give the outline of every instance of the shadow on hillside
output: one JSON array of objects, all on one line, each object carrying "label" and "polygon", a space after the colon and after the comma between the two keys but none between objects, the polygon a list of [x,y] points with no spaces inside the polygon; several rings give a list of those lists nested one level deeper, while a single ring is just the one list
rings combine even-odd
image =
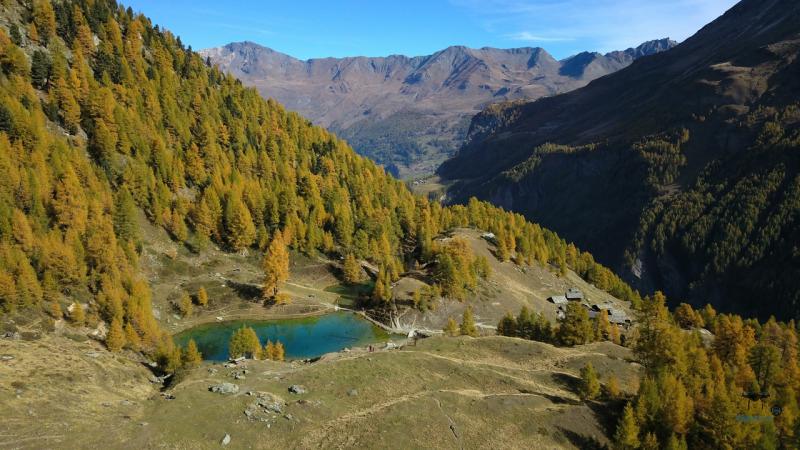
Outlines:
[{"label": "shadow on hillside", "polygon": [[560,427],[556,428],[576,447],[582,449],[603,449],[607,448],[594,438],[590,436],[586,436],[582,435],[570,430]]},{"label": "shadow on hillside", "polygon": [[231,287],[241,299],[249,301],[261,300],[262,296],[262,292],[260,287],[253,284],[243,283],[231,280],[226,280],[227,285]]},{"label": "shadow on hillside", "polygon": [[568,390],[577,394],[579,392],[581,380],[577,377],[564,373],[552,373],[552,380],[557,383],[564,387]]}]

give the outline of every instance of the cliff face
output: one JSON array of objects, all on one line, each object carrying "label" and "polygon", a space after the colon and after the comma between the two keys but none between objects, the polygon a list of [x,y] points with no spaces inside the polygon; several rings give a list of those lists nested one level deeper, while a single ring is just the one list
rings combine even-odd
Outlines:
[{"label": "cliff face", "polygon": [[396,174],[404,177],[431,173],[463,143],[472,116],[490,103],[518,99],[535,99],[576,89],[599,77],[612,73],[632,63],[635,59],[671,48],[675,43],[667,38],[646,43],[636,48],[605,54],[584,52],[561,61],[555,59],[541,48],[522,48],[510,49],[451,47],[427,56],[409,57],[401,55],[378,57],[325,58],[302,61],[250,42],[235,43],[201,52],[215,64],[235,75],[245,83],[257,87],[264,96],[271,97],[345,138],[361,153],[386,166]]},{"label": "cliff face", "polygon": [[[797,218],[798,132],[800,88],[800,4],[785,0],[754,1],[744,0],[676,48],[634,62],[630,67],[594,81],[582,89],[532,102],[511,102],[487,107],[472,120],[466,145],[439,169],[439,175],[456,182],[448,194],[450,202],[464,202],[471,196],[494,201],[554,230],[592,252],[605,263],[628,273],[628,278],[645,290],[664,289],[674,298],[714,302],[719,307],[748,314],[796,316],[800,298],[797,276]],[[759,302],[766,295],[775,301]]]}]

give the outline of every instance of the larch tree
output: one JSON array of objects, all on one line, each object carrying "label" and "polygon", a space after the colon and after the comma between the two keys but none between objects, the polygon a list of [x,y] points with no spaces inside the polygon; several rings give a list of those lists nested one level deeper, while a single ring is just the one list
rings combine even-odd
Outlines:
[{"label": "larch tree", "polygon": [[190,339],[186,347],[182,352],[182,363],[184,367],[190,368],[197,367],[202,361],[202,355],[199,351],[194,339]]},{"label": "larch tree", "polygon": [[232,249],[236,251],[241,251],[247,248],[254,242],[256,235],[256,229],[249,210],[239,197],[235,197],[229,201],[229,205],[226,214],[226,221],[228,234],[227,238]]},{"label": "larch tree", "polygon": [[583,399],[588,400],[596,398],[600,394],[601,386],[597,374],[591,363],[587,363],[580,371],[580,377],[581,381],[580,386],[580,394]]},{"label": "larch tree", "polygon": [[625,407],[613,438],[614,448],[621,450],[632,450],[640,448],[639,432],[639,428],[635,414],[631,403],[627,403]]},{"label": "larch tree", "polygon": [[475,323],[473,313],[471,307],[467,307],[462,316],[462,321],[459,327],[460,334],[463,335],[475,337],[478,335],[477,327]]},{"label": "larch tree", "polygon": [[283,345],[279,340],[275,344],[274,353],[274,357],[273,359],[277,361],[283,361],[285,358],[285,349]]},{"label": "larch tree", "polygon": [[344,281],[349,284],[358,284],[361,280],[361,268],[356,258],[352,253],[348,253],[345,257],[343,267],[343,271]]},{"label": "larch tree", "polygon": [[570,302],[567,306],[564,319],[561,320],[557,334],[557,338],[562,345],[571,346],[583,344],[591,342],[594,332],[586,309],[580,304],[576,302]]},{"label": "larch tree", "polygon": [[264,257],[262,265],[264,273],[264,281],[262,291],[264,298],[274,298],[278,293],[280,284],[289,279],[289,254],[287,244],[282,233],[278,230],[273,238]]},{"label": "larch tree", "polygon": [[82,326],[85,321],[85,313],[83,307],[80,302],[75,302],[72,304],[72,308],[69,314],[70,321],[74,324],[78,326]]},{"label": "larch tree", "polygon": [[454,337],[459,335],[459,327],[456,321],[451,317],[449,317],[447,322],[443,330],[444,334],[447,336]]},{"label": "larch tree", "polygon": [[245,357],[254,359],[258,359],[261,355],[262,351],[259,339],[253,328],[244,326],[243,327],[235,331],[229,342],[229,354],[231,358]]},{"label": "larch tree", "polygon": [[204,287],[200,287],[198,290],[196,297],[197,304],[201,306],[206,306],[208,303],[208,295],[206,290]]},{"label": "larch tree", "polygon": [[120,320],[116,318],[113,318],[105,339],[106,346],[113,352],[119,352],[126,344],[124,332],[122,324]]},{"label": "larch tree", "polygon": [[186,317],[190,316],[193,312],[193,307],[191,298],[188,293],[183,292],[177,306],[182,316]]}]

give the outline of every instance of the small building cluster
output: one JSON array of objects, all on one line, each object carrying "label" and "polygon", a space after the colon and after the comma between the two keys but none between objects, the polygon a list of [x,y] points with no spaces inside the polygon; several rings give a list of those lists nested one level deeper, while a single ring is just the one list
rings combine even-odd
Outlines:
[{"label": "small building cluster", "polygon": [[603,310],[607,311],[610,323],[627,328],[632,322],[625,311],[614,308],[612,304],[608,303],[598,304],[589,304],[588,300],[580,290],[576,288],[568,288],[564,295],[556,295],[550,296],[547,300],[557,306],[557,310],[556,315],[559,320],[565,318],[566,305],[570,302],[580,302],[588,311],[589,317],[592,319],[596,318]]}]

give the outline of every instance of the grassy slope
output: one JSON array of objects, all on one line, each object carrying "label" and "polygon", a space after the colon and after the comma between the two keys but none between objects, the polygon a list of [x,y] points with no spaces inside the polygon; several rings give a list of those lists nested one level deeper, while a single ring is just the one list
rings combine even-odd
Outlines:
[{"label": "grassy slope", "polygon": [[[546,344],[501,337],[471,338],[431,338],[401,349],[367,353],[361,350],[330,356],[315,364],[250,362],[246,380],[233,380],[221,365],[213,375],[205,364],[188,374],[172,391],[176,400],[163,400],[143,377],[143,369],[107,353],[96,359],[84,355],[91,345],[49,335],[36,342],[15,341],[3,346],[2,354],[22,355],[19,360],[0,365],[3,380],[25,379],[26,387],[18,398],[3,385],[0,397],[5,414],[0,445],[27,448],[53,447],[176,448],[215,448],[226,433],[232,435],[231,448],[340,448],[344,447],[423,448],[475,448],[479,447],[518,448],[522,446],[580,448],[606,442],[607,428],[618,405],[581,402],[575,394],[578,371],[587,361],[595,365],[603,381],[611,371],[619,377],[626,392],[634,392],[639,367],[626,361],[630,356],[628,350],[606,343],[561,350]],[[266,422],[248,420],[243,411],[256,400],[248,391],[271,393],[286,402],[283,413],[290,416],[262,414]],[[41,352],[56,360],[69,382],[54,384],[47,369],[31,370],[28,360]],[[208,392],[209,385],[223,381],[240,383],[241,392],[233,397]],[[290,384],[303,384],[309,392],[299,396],[286,392]],[[36,421],[30,420],[28,408],[35,408]],[[124,399],[132,400],[133,406],[120,403]],[[347,395],[354,388],[358,395]]]}]

